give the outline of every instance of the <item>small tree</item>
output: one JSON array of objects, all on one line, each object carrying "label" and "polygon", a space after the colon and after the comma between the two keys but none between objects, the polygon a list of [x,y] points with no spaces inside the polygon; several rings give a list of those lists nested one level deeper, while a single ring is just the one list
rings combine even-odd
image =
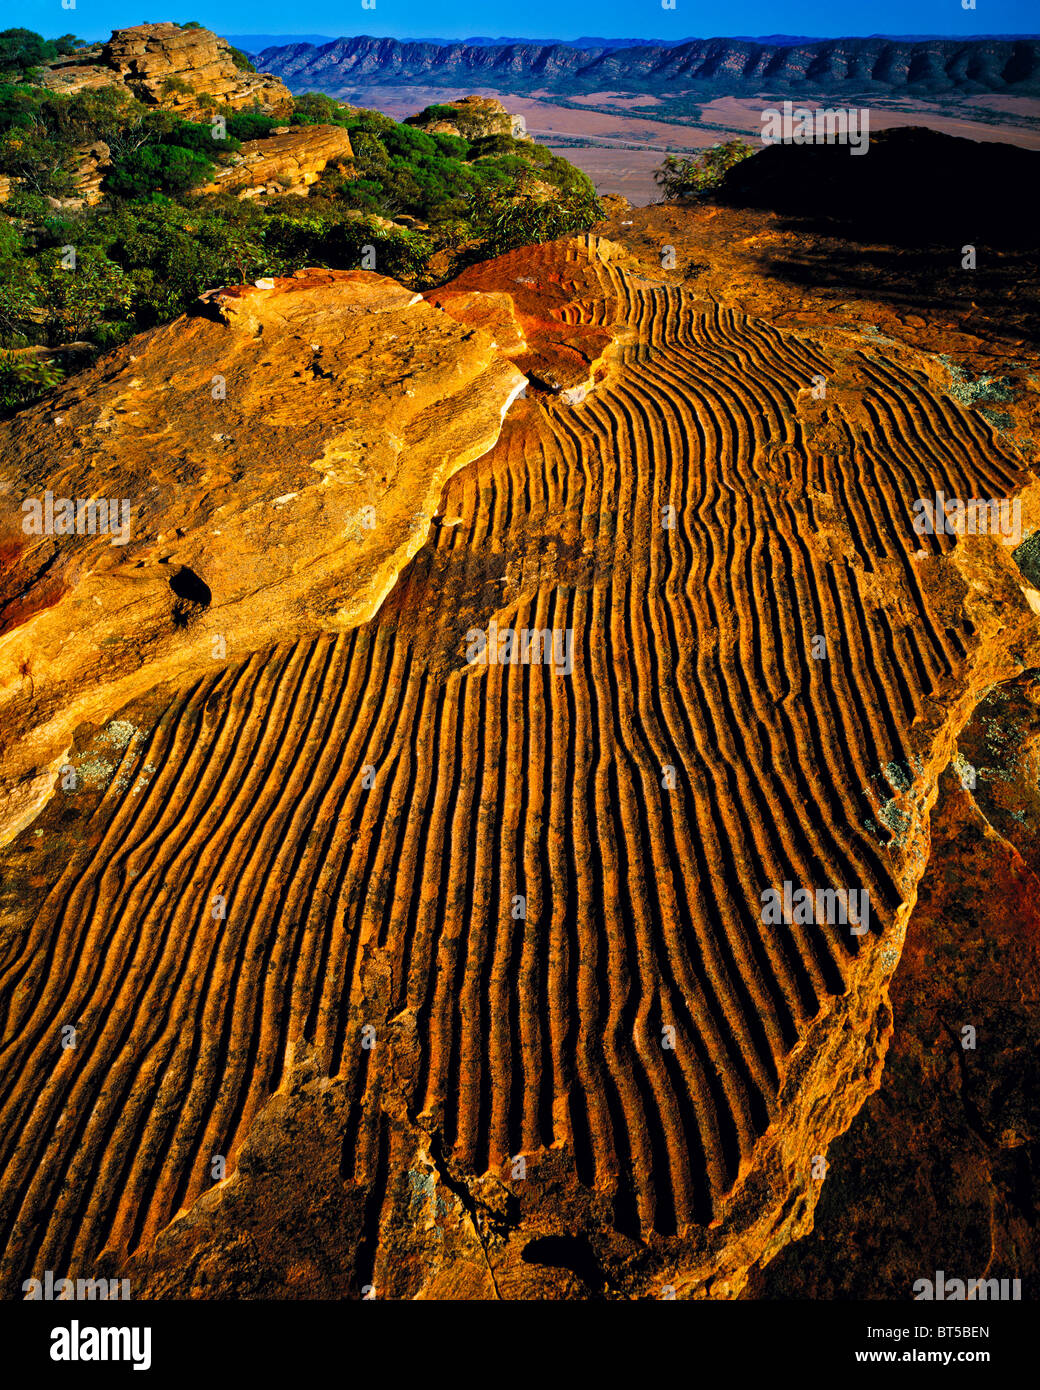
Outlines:
[{"label": "small tree", "polygon": [[20,72],[25,73],[41,65],[57,55],[56,46],[33,31],[22,28],[11,28],[0,32],[0,71]]},{"label": "small tree", "polygon": [[662,189],[665,199],[680,199],[707,192],[719,186],[729,169],[755,153],[754,147],[747,142],[738,138],[688,157],[681,157],[670,153],[654,174],[655,181]]},{"label": "small tree", "polygon": [[168,75],[161,81],[161,94],[165,97],[175,95],[192,94],[192,87],[183,79],[174,75]]},{"label": "small tree", "polygon": [[78,254],[74,270],[63,267],[61,249],[48,250],[37,258],[36,267],[39,277],[39,301],[43,314],[44,330],[51,346],[80,339],[95,333],[104,320],[123,317],[131,301],[132,287],[119,267],[115,265],[97,248],[86,246]]},{"label": "small tree", "polygon": [[351,108],[323,93],[305,93],[294,96],[291,124],[345,124],[351,113]]},{"label": "small tree", "polygon": [[53,41],[57,56],[70,56],[78,50],[87,46],[85,41],[71,34],[66,34]]}]

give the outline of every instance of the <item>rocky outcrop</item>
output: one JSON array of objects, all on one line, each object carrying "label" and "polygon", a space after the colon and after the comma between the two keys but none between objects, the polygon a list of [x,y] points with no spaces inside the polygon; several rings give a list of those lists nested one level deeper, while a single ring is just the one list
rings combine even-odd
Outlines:
[{"label": "rocky outcrop", "polygon": [[365,271],[314,271],[207,295],[188,316],[132,340],[35,407],[0,425],[4,465],[0,544],[0,720],[3,730],[3,823],[7,835],[49,792],[74,730],[85,719],[103,719],[124,701],[163,680],[196,678],[219,662],[295,631],[347,629],[374,613],[404,563],[424,541],[441,488],[455,470],[489,449],[524,378],[483,333],[467,330],[395,282]]},{"label": "rocky outcrop", "polygon": [[558,44],[473,45],[399,42],[388,38],[354,37],[319,46],[302,43],[265,48],[258,60],[295,90],[335,89],[348,84],[417,82],[524,92],[534,89],[562,92],[645,91],[659,94],[679,84],[701,97],[823,91],[846,95],[904,93],[919,96],[992,92],[1025,95],[1040,95],[1040,44],[1034,39],[931,39],[915,42],[877,36],[790,43],[766,43],[728,38],[700,39],[666,47],[646,45],[628,49],[581,48]]},{"label": "rocky outcrop", "polygon": [[[1035,1217],[1040,1190],[1036,1161],[1040,1132],[1040,1095],[1036,1062],[1040,1040],[1040,880],[1037,876],[1038,813],[1036,689],[1029,692],[1032,728],[1023,729],[1013,707],[1024,692],[1017,684],[997,687],[970,723],[960,748],[975,758],[974,741],[987,745],[977,767],[963,756],[944,774],[932,820],[930,857],[891,994],[895,1028],[881,1087],[828,1155],[829,1167],[811,1236],[782,1252],[748,1287],[751,1298],[909,1300],[942,1269],[948,1279],[1019,1279],[1026,1299],[1040,1276]],[[1027,851],[1024,857],[984,805],[995,792],[1013,805],[1009,823]],[[1022,753],[1032,777],[1004,779]],[[968,767],[977,773],[974,789],[961,784]],[[908,1239],[908,1215],[913,1212],[912,1239]]]},{"label": "rocky outcrop", "polygon": [[140,101],[193,116],[216,108],[260,109],[269,114],[288,113],[291,109],[291,95],[281,80],[266,73],[252,73],[237,66],[229,44],[206,29],[184,29],[170,22],[117,29],[102,47],[51,65],[42,78],[43,85],[68,94],[117,83],[124,86]]},{"label": "rocky outcrop", "polygon": [[101,47],[79,50],[75,55],[56,60],[40,71],[37,80],[39,85],[63,95],[74,95],[86,91],[96,90],[117,84],[121,85],[115,71],[101,61]]},{"label": "rocky outcrop", "polygon": [[204,187],[203,192],[233,191],[242,199],[285,194],[305,194],[330,166],[345,174],[353,172],[353,154],[348,132],[342,127],[334,125],[305,125],[273,131],[267,138],[244,142],[240,153],[232,156],[228,166],[219,170],[213,183]]},{"label": "rocky outcrop", "polygon": [[405,123],[435,133],[453,134],[471,140],[497,135],[501,135],[519,139],[529,139],[524,116],[510,114],[502,103],[496,99],[470,95],[454,101],[429,107],[417,115],[406,118]]},{"label": "rocky outcrop", "polygon": [[587,307],[601,298],[600,267],[609,264],[617,249],[603,237],[598,241],[596,262],[575,252],[572,257],[540,260],[525,247],[494,260],[470,267],[444,288],[429,292],[428,299],[464,324],[487,330],[535,386],[559,396],[565,405],[580,402],[606,369],[607,356],[619,337],[616,325],[588,320]]},{"label": "rocky outcrop", "polygon": [[[0,1161],[0,1188],[5,1292],[30,1269],[131,1273],[135,1292],[154,1297],[731,1298],[813,1220],[834,1143],[879,1085],[892,1028],[889,994],[928,869],[932,813],[946,768],[968,754],[981,765],[995,691],[1015,688],[1024,728],[1040,646],[1032,583],[999,535],[915,530],[915,500],[944,496],[1014,498],[1035,535],[1036,357],[1020,344],[999,427],[953,378],[948,360],[904,337],[886,279],[885,302],[819,297],[758,269],[781,224],[721,207],[634,209],[629,236],[574,238],[509,254],[433,294],[444,312],[375,277],[348,279],[359,330],[385,316],[388,333],[346,332],[335,360],[309,308],[295,316],[291,283],[216,295],[200,316],[140,341],[5,443],[36,486],[71,469],[111,491],[118,456],[133,461],[148,499],[141,548],[115,573],[90,549],[74,574],[56,546],[17,556],[9,603],[19,642],[5,675],[44,716],[101,677],[157,626],[134,599],[169,574],[167,630],[238,637],[219,664],[208,650],[102,725],[96,707],[74,710],[69,782],[3,856],[9,1085],[0,1107]],[[438,341],[501,373],[505,356],[594,376],[595,391],[575,404],[534,389],[514,406],[494,448],[447,481],[426,540],[375,611],[369,557],[327,498],[356,508],[388,473],[413,487],[408,402]],[[425,487],[475,396],[450,355],[419,441]],[[1029,1115],[1001,1116],[999,1073],[983,1068],[979,1109],[994,1148],[1018,1146]],[[1012,836],[1034,839],[1002,792],[986,812]],[[234,417],[208,415],[211,372],[223,371]],[[72,1021],[80,1042],[57,1066],[59,1026]],[[1014,776],[1035,797],[1037,760],[1029,755]],[[335,630],[345,589],[359,627]],[[489,417],[517,384],[497,376]],[[968,351],[955,332],[940,351]]]}]

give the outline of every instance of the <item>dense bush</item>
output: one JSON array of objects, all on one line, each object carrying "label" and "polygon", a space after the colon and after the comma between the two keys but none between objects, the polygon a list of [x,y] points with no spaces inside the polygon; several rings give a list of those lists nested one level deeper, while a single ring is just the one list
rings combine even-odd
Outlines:
[{"label": "dense bush", "polygon": [[237,69],[250,73],[256,73],[257,70],[246,54],[239,49],[229,44],[228,47],[230,55]]},{"label": "dense bush", "polygon": [[236,141],[245,141],[263,138],[269,135],[274,128],[285,123],[274,118],[257,113],[241,112],[228,117],[226,121],[226,129],[229,136]]},{"label": "dense bush", "polygon": [[[594,187],[585,175],[542,146],[500,135],[469,140],[442,133],[432,133],[394,122],[380,113],[358,110],[347,121],[355,156],[356,180],[344,189],[344,196],[365,207],[391,217],[404,213],[440,228],[466,221],[481,199],[526,195],[534,181],[547,185],[563,199],[564,205],[596,203]],[[553,221],[553,215],[545,214],[546,225]],[[378,197],[372,185],[380,186]]]},{"label": "dense bush", "polygon": [[294,108],[291,120],[292,125],[309,124],[336,124],[347,125],[349,117],[349,109],[331,97],[321,93],[306,93],[294,98]]},{"label": "dense bush", "polygon": [[472,202],[468,209],[471,222],[482,231],[481,257],[495,256],[524,245],[552,240],[571,233],[588,230],[603,215],[599,201],[590,185],[590,191],[577,191],[568,199],[543,200],[532,197],[504,198],[498,195],[482,196]]},{"label": "dense bush", "polygon": [[155,194],[179,194],[213,176],[214,163],[199,152],[174,144],[143,145],[114,163],[105,180],[106,190],[122,198],[150,198]]}]

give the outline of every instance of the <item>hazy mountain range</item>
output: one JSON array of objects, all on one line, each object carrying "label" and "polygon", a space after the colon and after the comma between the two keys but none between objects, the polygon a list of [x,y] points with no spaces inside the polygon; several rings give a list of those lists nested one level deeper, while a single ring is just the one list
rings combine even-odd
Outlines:
[{"label": "hazy mountain range", "polygon": [[[424,43],[448,46],[456,44],[484,47],[518,44],[542,46],[562,45],[586,49],[616,49],[640,47],[671,48],[700,41],[695,35],[673,40],[661,38],[613,38],[582,36],[573,40],[524,36],[474,36],[462,38],[419,36],[400,36],[401,43]],[[250,53],[257,53],[268,47],[304,43],[319,45],[335,42],[344,36],[314,34],[230,34],[225,36],[232,44]],[[732,35],[736,41],[773,45],[788,45],[828,41],[822,36],[772,34],[763,36]],[[873,34],[870,38],[882,38],[904,42],[917,42],[939,38],[958,38],[954,35],[932,34]],[[1039,37],[1035,34],[989,34],[974,36],[981,39],[1004,39],[1009,40]]]},{"label": "hazy mountain range", "polygon": [[490,86],[516,93],[547,89],[565,94],[605,91],[661,94],[683,90],[704,97],[818,91],[845,95],[903,93],[912,96],[995,93],[1040,95],[1040,41],[1034,38],[910,39],[877,37],[773,42],[737,39],[694,40],[671,45],[643,44],[633,48],[581,47],[567,43],[404,42],[393,39],[356,36],[318,45],[300,41],[260,49],[256,65],[282,78],[291,89],[335,90],[343,86],[412,83],[451,86]]},{"label": "hazy mountain range", "polygon": [[[573,40],[516,36],[450,38],[419,36],[400,36],[401,43],[425,43],[445,46],[460,44],[468,46],[487,47],[515,44],[546,46],[557,44],[586,49],[616,49],[642,46],[667,48],[697,41],[693,36],[675,40],[659,38],[612,38],[583,36]],[[267,47],[304,43],[320,45],[337,41],[337,36],[315,34],[281,35],[259,34],[225,35],[230,43],[250,53],[256,53]],[[743,40],[764,43],[795,43],[819,41],[819,37],[796,36],[776,34],[762,37],[735,36]]]}]

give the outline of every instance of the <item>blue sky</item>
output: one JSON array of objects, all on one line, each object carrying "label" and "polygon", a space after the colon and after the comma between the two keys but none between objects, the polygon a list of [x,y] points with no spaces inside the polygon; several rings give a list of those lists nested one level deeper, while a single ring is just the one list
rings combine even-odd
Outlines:
[{"label": "blue sky", "polygon": [[221,34],[304,33],[339,35],[371,34],[397,37],[495,35],[571,38],[588,35],[678,39],[689,36],[792,34],[831,36],[882,33],[941,33],[962,36],[984,33],[1036,33],[1040,27],[1037,0],[976,0],[977,9],[964,11],[960,0],[883,0],[879,3],[837,4],[832,0],[788,0],[783,4],[735,0],[676,0],[675,10],[662,10],[660,0],[574,0],[563,6],[556,0],[525,0],[525,5],[480,3],[476,0],[375,0],[376,9],[363,9],[360,0],[315,0],[288,8],[282,0],[223,0],[182,5],[176,0],[74,0],[75,8],[64,9],[58,0],[0,0],[0,27],[29,27],[50,37],[68,31],[89,39],[107,38],[112,29],[150,21],[195,19]]}]

